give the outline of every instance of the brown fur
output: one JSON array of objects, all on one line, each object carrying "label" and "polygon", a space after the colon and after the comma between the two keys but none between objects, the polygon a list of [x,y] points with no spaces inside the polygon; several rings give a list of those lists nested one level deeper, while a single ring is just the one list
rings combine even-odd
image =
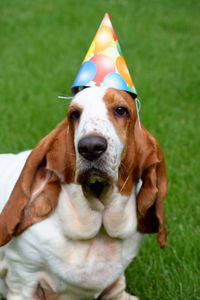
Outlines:
[{"label": "brown fur", "polygon": [[[163,156],[158,143],[152,135],[142,127],[140,127],[137,118],[135,103],[131,96],[127,93],[122,91],[117,91],[114,89],[109,89],[104,97],[104,100],[108,109],[109,117],[115,127],[117,133],[124,145],[124,150],[122,154],[118,177],[118,188],[122,195],[130,195],[131,193],[133,184],[141,178],[143,183],[137,198],[138,230],[143,233],[158,233],[158,241],[161,247],[164,247],[166,238],[166,234],[164,218],[164,211],[163,202],[167,188],[165,166]],[[129,115],[124,117],[118,117],[114,116],[113,111],[118,106],[123,106],[128,107]]]},{"label": "brown fur", "polygon": [[[18,235],[31,225],[44,219],[53,211],[57,203],[58,197],[60,190],[60,183],[62,182],[71,183],[74,179],[74,171],[75,159],[73,141],[73,128],[68,128],[68,121],[67,119],[62,122],[34,148],[27,160],[25,165],[8,201],[0,216],[0,246],[4,245],[11,239],[13,235]],[[31,203],[29,203],[31,196],[34,192],[39,184],[49,174],[46,184],[42,190]]]}]

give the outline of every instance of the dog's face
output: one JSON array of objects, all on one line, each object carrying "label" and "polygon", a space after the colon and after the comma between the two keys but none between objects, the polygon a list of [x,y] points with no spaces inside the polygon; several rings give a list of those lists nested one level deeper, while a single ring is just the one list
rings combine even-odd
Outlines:
[{"label": "dog's face", "polygon": [[126,93],[111,89],[99,88],[93,88],[85,89],[76,95],[71,104],[68,111],[68,115],[70,131],[74,133],[74,143],[76,162],[75,180],[82,185],[83,190],[85,194],[93,194],[99,197],[110,187],[118,184],[119,176],[119,171],[122,161],[122,157],[126,149],[128,133],[130,126],[134,126],[136,119],[135,105],[131,97]]},{"label": "dog's face", "polygon": [[7,243],[14,235],[20,233],[33,224],[47,218],[57,205],[62,185],[80,184],[85,198],[96,197],[103,202],[109,194],[113,201],[117,200],[112,192],[116,191],[121,200],[123,195],[128,198],[133,193],[136,181],[141,178],[142,185],[136,199],[137,205],[138,227],[140,231],[145,233],[158,232],[159,243],[163,247],[165,240],[165,233],[163,201],[166,191],[166,179],[164,161],[159,145],[153,137],[142,127],[138,123],[135,102],[128,93],[110,88],[95,87],[85,89],[77,94],[69,107],[67,117],[32,150],[9,199],[0,216],[0,245]]}]

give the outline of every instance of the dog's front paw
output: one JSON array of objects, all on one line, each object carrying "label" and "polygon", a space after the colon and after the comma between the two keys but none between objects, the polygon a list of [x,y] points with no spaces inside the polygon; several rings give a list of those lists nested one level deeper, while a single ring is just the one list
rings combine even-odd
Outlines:
[{"label": "dog's front paw", "polygon": [[123,293],[119,299],[120,300],[138,300],[140,299],[135,296],[133,296],[125,292],[123,292]]},{"label": "dog's front paw", "polygon": [[132,296],[130,294],[128,299],[131,300],[138,300],[140,299],[135,296]]},{"label": "dog's front paw", "polygon": [[107,299],[112,300],[138,300],[140,299],[135,296],[133,296],[129,294],[124,291],[125,292],[123,292],[119,294],[114,297],[108,298],[104,298],[107,300]]}]

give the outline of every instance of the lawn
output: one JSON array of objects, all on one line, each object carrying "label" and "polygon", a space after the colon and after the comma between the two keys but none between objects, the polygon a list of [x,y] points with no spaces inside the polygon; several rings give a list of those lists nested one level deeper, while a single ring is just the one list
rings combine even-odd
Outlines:
[{"label": "lawn", "polygon": [[0,0],[0,152],[16,152],[31,148],[61,120],[65,117],[67,106],[65,101],[57,99],[57,95],[68,93],[71,85],[105,11],[109,13],[117,34],[141,101],[141,118],[144,125],[159,140],[165,156],[168,178],[168,193],[165,205],[168,236],[167,247],[161,251],[156,243],[154,235],[147,237],[139,254],[127,271],[128,290],[139,296],[141,300],[200,300],[200,202],[199,197],[200,179],[200,122],[200,52],[200,0],[194,0],[128,0],[103,0],[99,1],[85,0],[74,1],[70,0]]}]

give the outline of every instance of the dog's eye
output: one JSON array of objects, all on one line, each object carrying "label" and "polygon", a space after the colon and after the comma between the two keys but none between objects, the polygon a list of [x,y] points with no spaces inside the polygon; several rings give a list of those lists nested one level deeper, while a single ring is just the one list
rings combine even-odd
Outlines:
[{"label": "dog's eye", "polygon": [[114,112],[115,116],[122,117],[124,117],[128,115],[128,109],[126,107],[120,106],[116,108],[115,108]]},{"label": "dog's eye", "polygon": [[80,117],[80,112],[77,110],[73,110],[75,111],[72,111],[70,115],[70,119],[73,121],[78,120]]}]

